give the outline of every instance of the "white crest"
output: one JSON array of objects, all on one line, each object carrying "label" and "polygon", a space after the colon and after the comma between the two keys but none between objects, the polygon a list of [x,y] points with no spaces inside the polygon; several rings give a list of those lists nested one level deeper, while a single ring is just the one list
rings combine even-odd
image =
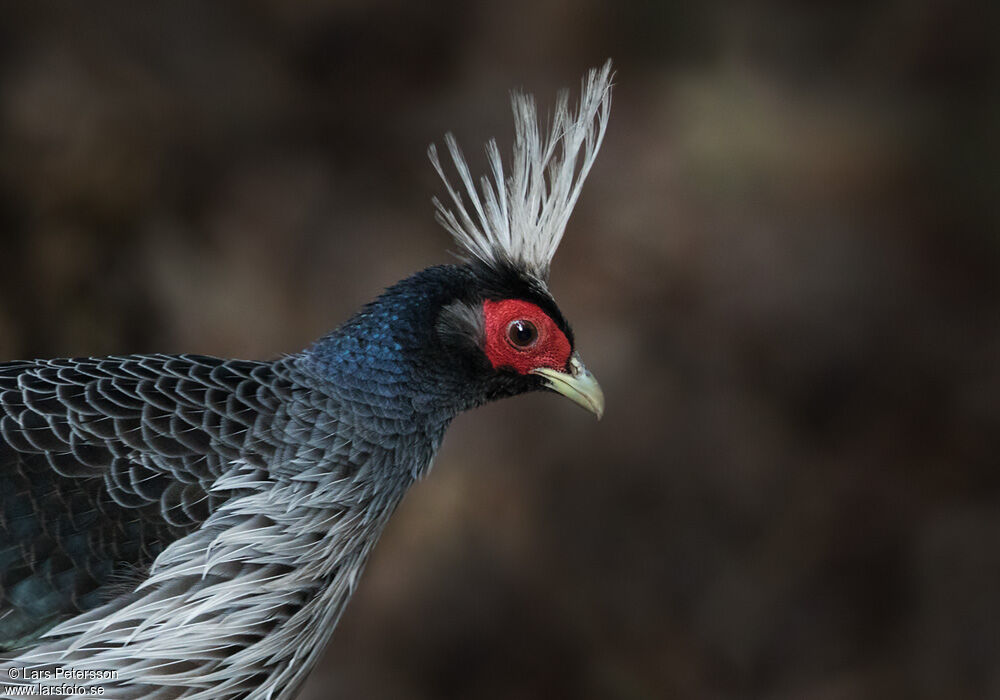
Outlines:
[{"label": "white crest", "polygon": [[560,91],[549,131],[543,135],[538,124],[536,105],[532,96],[517,92],[512,93],[515,133],[510,175],[506,176],[497,143],[491,139],[485,147],[491,173],[480,178],[481,197],[463,155],[452,133],[445,136],[445,142],[471,206],[467,208],[461,193],[453,187],[444,172],[433,144],[429,147],[428,155],[455,205],[454,211],[434,197],[437,219],[470,255],[491,266],[511,264],[545,282],[549,267],[585,180],[592,166],[605,134],[610,111],[611,89],[611,60],[601,68],[590,70],[582,82],[582,94],[576,112],[570,110],[568,90]]}]

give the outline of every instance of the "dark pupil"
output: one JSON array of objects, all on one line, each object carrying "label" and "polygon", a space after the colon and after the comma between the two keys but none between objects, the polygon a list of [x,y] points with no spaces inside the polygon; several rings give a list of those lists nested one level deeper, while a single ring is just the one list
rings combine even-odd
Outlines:
[{"label": "dark pupil", "polygon": [[515,345],[523,347],[531,344],[537,338],[537,331],[534,325],[530,321],[524,320],[515,320],[508,326],[508,336],[511,342]]}]

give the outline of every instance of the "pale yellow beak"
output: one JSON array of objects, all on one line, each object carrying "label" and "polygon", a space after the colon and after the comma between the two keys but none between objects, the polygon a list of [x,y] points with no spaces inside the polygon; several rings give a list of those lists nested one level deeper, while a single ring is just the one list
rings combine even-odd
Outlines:
[{"label": "pale yellow beak", "polygon": [[537,368],[531,372],[543,377],[547,386],[588,410],[592,412],[600,419],[603,415],[605,404],[603,392],[595,377],[585,367],[576,353],[571,356],[568,373],[548,368]]}]

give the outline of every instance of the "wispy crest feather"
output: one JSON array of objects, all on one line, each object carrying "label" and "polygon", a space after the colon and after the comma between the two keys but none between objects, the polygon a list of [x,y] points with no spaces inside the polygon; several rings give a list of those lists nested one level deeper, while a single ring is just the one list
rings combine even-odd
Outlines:
[{"label": "wispy crest feather", "polygon": [[[428,155],[454,203],[454,211],[435,198],[436,218],[471,256],[493,267],[511,264],[543,282],[547,280],[549,267],[581,190],[604,138],[610,111],[612,71],[610,59],[601,69],[591,69],[583,80],[580,102],[575,112],[569,107],[569,90],[560,90],[549,131],[543,135],[538,122],[536,105],[533,96],[518,92],[512,93],[515,133],[510,175],[505,175],[503,162],[495,140],[490,140],[485,147],[491,174],[480,178],[480,195],[464,157],[453,135],[448,132],[445,142],[461,181],[461,188],[455,189],[445,174],[434,145],[429,146]],[[462,189],[470,202],[468,207],[463,200]]]}]

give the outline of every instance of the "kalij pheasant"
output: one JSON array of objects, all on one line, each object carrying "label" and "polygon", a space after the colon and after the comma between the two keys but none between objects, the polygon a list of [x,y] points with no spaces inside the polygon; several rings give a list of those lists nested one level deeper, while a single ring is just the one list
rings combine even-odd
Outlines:
[{"label": "kalij pheasant", "polygon": [[413,481],[427,472],[449,422],[459,413],[492,400],[538,390],[556,391],[601,416],[603,393],[575,353],[573,334],[546,286],[549,265],[605,133],[610,107],[610,63],[586,76],[576,110],[561,92],[548,131],[540,130],[533,99],[520,93],[513,96],[516,132],[508,173],[494,141],[485,147],[491,172],[476,185],[452,135],[445,139],[461,185],[453,188],[432,145],[428,153],[452,200],[452,209],[435,200],[438,218],[466,253],[462,263],[429,268],[391,287],[341,327],[298,354],[267,362],[163,354],[0,363],[0,694],[7,683],[84,686],[112,698],[292,698],[330,637],[387,520]]}]

